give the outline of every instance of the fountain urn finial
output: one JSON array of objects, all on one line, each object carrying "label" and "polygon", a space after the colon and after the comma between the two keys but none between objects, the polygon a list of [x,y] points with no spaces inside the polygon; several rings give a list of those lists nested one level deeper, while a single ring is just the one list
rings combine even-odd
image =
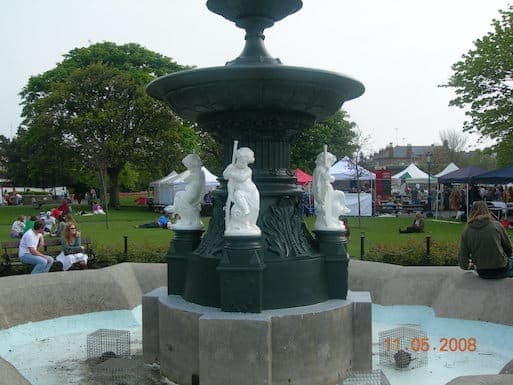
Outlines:
[{"label": "fountain urn finial", "polygon": [[267,51],[264,44],[265,37],[263,33],[264,30],[274,25],[274,23],[299,10],[302,6],[302,0],[207,0],[207,8],[214,13],[218,14],[235,23],[237,26],[246,30],[245,43],[244,49],[238,58],[227,63],[227,65],[256,64],[282,64],[278,58],[273,58]]}]

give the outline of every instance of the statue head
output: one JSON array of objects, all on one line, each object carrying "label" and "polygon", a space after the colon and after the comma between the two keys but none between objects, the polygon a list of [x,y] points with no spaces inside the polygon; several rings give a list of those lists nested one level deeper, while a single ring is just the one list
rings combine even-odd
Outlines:
[{"label": "statue head", "polygon": [[203,165],[201,160],[199,156],[198,155],[193,153],[194,154],[188,154],[182,161],[185,167],[190,168],[199,168]]},{"label": "statue head", "polygon": [[236,164],[237,163],[245,165],[253,163],[255,161],[253,152],[250,148],[246,147],[242,147],[237,150]]},{"label": "statue head", "polygon": [[331,167],[336,161],[336,156],[329,152],[326,153],[326,160],[325,157],[325,152],[320,152],[315,160],[316,166],[324,166],[326,165]]}]

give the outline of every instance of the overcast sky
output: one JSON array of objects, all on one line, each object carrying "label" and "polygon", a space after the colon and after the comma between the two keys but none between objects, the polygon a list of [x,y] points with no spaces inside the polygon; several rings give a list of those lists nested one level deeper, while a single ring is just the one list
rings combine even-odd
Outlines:
[{"label": "overcast sky", "polygon": [[[440,142],[439,131],[449,129],[461,130],[465,115],[457,108],[448,106],[453,91],[437,86],[446,82],[451,74],[451,65],[473,46],[473,41],[490,31],[492,19],[500,17],[498,10],[507,8],[508,0],[304,0],[303,8],[266,31],[266,45],[272,56],[280,58],[284,64],[311,67],[336,71],[360,80],[367,89],[363,96],[344,105],[351,118],[370,139],[366,152],[380,149],[389,143],[400,144],[427,145]],[[20,122],[19,93],[31,75],[36,75],[54,67],[70,49],[102,41],[112,41],[119,44],[133,42],[172,58],[180,64],[202,67],[221,65],[239,55],[243,45],[243,31],[230,22],[208,11],[203,0],[3,0],[0,10],[0,34],[2,41],[0,56],[0,134],[13,137]]]}]

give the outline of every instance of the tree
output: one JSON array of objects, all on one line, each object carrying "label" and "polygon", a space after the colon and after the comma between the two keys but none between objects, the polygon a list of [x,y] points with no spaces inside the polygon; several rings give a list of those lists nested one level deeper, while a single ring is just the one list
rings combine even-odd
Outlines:
[{"label": "tree", "polygon": [[465,150],[468,141],[468,137],[463,133],[453,129],[446,129],[439,132],[440,139],[444,146],[448,149],[451,154],[454,154]]},{"label": "tree", "polygon": [[[32,137],[35,130],[51,139],[65,151],[71,151],[83,166],[96,170],[103,184],[109,183],[110,207],[119,207],[118,187],[120,174],[128,160],[133,163],[159,161],[165,146],[172,147],[173,143],[161,141],[170,138],[181,143],[182,134],[186,139],[192,135],[191,128],[175,117],[166,105],[146,95],[145,87],[153,78],[185,68],[168,58],[132,43],[119,46],[109,41],[71,50],[55,68],[35,77],[31,77],[27,85],[21,92],[24,118],[22,130],[30,131]],[[181,151],[173,151],[173,156],[181,155],[193,149],[194,141],[186,142]]]},{"label": "tree", "polygon": [[467,157],[462,163],[460,167],[471,166],[478,166],[490,170],[497,168],[497,159],[499,155],[495,153],[495,151],[491,149],[487,149],[481,150],[478,149],[471,152],[470,156]]},{"label": "tree", "polygon": [[323,145],[327,143],[329,152],[333,153],[338,159],[345,155],[351,155],[354,151],[355,147],[352,142],[356,135],[352,130],[356,127],[356,123],[348,121],[349,116],[345,111],[340,110],[325,120],[304,131],[299,135],[298,139],[293,145],[291,149],[291,169],[300,168],[308,172],[312,172],[315,158],[323,149]]},{"label": "tree", "polygon": [[513,148],[502,144],[502,142],[512,143],[513,138],[513,52],[511,48],[513,44],[513,5],[506,10],[500,11],[501,19],[493,20],[492,25],[495,30],[474,42],[475,48],[463,55],[461,60],[452,66],[454,73],[444,87],[453,87],[457,95],[449,104],[467,109],[466,115],[470,118],[464,124],[464,131],[480,133],[483,137],[495,139],[502,152],[511,154],[505,158],[513,159]]},{"label": "tree", "polygon": [[8,153],[10,146],[10,140],[6,137],[4,135],[0,135],[0,178],[5,178],[7,175],[7,171]]}]

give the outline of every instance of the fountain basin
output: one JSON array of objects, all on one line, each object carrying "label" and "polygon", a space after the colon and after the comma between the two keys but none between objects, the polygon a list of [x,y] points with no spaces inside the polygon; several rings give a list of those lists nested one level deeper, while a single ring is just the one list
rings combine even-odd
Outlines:
[{"label": "fountain basin", "polygon": [[347,76],[329,71],[282,65],[235,65],[227,67],[214,67],[177,72],[156,79],[147,86],[147,92],[152,96],[168,103],[178,115],[188,120],[196,122],[205,115],[221,112],[269,111],[292,112],[309,115],[317,121],[325,119],[340,109],[344,102],[360,96],[364,91],[363,84]]}]

